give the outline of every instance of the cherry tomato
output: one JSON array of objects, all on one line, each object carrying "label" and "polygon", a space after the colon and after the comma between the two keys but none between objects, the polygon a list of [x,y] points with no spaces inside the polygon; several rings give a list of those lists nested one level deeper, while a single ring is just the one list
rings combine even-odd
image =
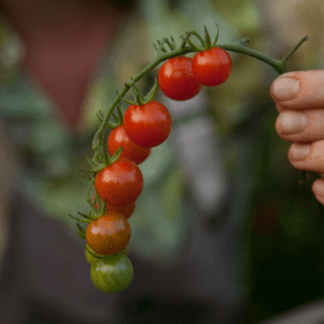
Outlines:
[{"label": "cherry tomato", "polygon": [[131,105],[126,109],[124,116],[124,127],[130,139],[138,145],[144,147],[154,147],[159,145],[166,140],[170,133],[171,129],[171,117],[169,112],[165,106],[156,101],[151,101],[141,106]]},{"label": "cherry tomato", "polygon": [[124,157],[129,159],[138,164],[144,162],[148,157],[152,149],[148,148],[139,146],[132,141],[128,136],[125,130],[123,125],[120,125],[111,132],[108,137],[107,144],[108,150],[111,156],[116,152],[118,148],[123,147],[122,153],[121,153],[120,157]]},{"label": "cherry tomato", "polygon": [[[115,207],[110,205],[106,205],[106,211],[113,211],[117,212],[121,214],[127,219],[132,215],[135,209],[136,205],[136,201],[133,202],[133,203],[126,205],[118,207]],[[95,195],[93,195],[92,199],[92,203],[94,201],[95,197]],[[96,202],[95,207],[97,209],[98,209],[98,205]]]},{"label": "cherry tomato", "polygon": [[96,176],[95,183],[96,191],[101,199],[105,201],[106,200],[108,205],[115,207],[118,207],[128,205],[134,202],[139,196],[143,188],[144,181],[142,173],[138,166],[131,160],[124,158],[119,158],[119,159],[99,172]]},{"label": "cherry tomato", "polygon": [[158,74],[158,83],[161,90],[166,96],[174,100],[181,101],[190,99],[197,95],[201,91],[202,86],[195,78],[192,69],[192,59],[184,56],[168,59],[161,67]]},{"label": "cherry tomato", "polygon": [[131,229],[129,224],[126,218],[122,214],[112,211],[104,213],[106,214],[90,222],[86,230],[86,241],[90,248],[96,253],[102,255],[112,255],[116,254],[125,249],[128,244],[130,240],[131,234]]},{"label": "cherry tomato", "polygon": [[[91,266],[99,261],[101,261],[104,259],[97,257],[94,256],[88,252],[88,249],[94,253],[95,253],[87,244],[87,248],[85,250],[85,256],[87,261]],[[129,248],[127,244],[126,248],[119,252],[118,254],[110,256],[105,256],[105,258],[104,260],[109,260],[113,258],[117,255],[122,254],[126,256],[128,256],[129,250]]]},{"label": "cherry tomato", "polygon": [[116,207],[109,205],[106,206],[106,211],[113,211],[117,212],[121,214],[127,219],[129,219],[131,215],[132,215],[134,211],[136,206],[136,202],[134,201],[133,203],[126,205],[118,207]]},{"label": "cherry tomato", "polygon": [[216,86],[221,84],[225,82],[228,78],[231,72],[232,66],[232,62],[231,58],[227,52],[221,48],[213,47],[208,50],[197,53],[193,58],[192,64],[192,68],[193,74],[198,82],[204,85],[209,86]]},{"label": "cherry tomato", "polygon": [[120,292],[124,290],[129,286],[132,281],[133,277],[133,266],[130,260],[124,255],[119,254],[112,259],[108,260],[103,260],[96,263],[91,266],[90,272],[90,276],[93,283],[98,289],[107,293],[115,293]]}]

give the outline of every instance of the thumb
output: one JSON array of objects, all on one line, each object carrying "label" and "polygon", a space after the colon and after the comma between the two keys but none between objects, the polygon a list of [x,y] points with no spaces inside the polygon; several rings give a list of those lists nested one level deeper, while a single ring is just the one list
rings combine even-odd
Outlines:
[{"label": "thumb", "polygon": [[272,98],[276,103],[278,107],[303,110],[304,109],[308,109],[324,107],[324,70],[311,70],[309,71],[302,71],[285,73],[277,78],[272,84],[270,88],[270,93]]}]

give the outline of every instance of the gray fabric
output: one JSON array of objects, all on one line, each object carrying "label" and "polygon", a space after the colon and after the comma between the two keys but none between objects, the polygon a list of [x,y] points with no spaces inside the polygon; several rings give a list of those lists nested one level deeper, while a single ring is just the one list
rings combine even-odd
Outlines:
[{"label": "gray fabric", "polygon": [[[90,281],[89,266],[85,259],[82,239],[80,244],[72,239],[66,234],[63,226],[49,218],[42,216],[22,195],[18,194],[14,200],[11,217],[9,247],[6,252],[4,263],[0,276],[0,324],[28,324],[34,322],[25,322],[30,316],[31,307],[38,307],[50,318],[41,323],[48,323],[55,318],[55,323],[97,323],[114,323],[118,317],[123,324],[128,317],[127,323],[141,323],[138,308],[132,311],[122,306],[136,303],[137,300],[146,296],[158,301],[158,307],[151,309],[151,313],[162,312],[177,312],[184,321],[186,314],[181,305],[189,303],[191,311],[199,316],[192,323],[210,323],[211,319],[219,320],[219,323],[236,323],[242,311],[242,300],[235,298],[235,274],[229,264],[224,263],[226,250],[221,251],[221,246],[229,243],[223,238],[201,229],[205,234],[198,237],[195,255],[172,271],[166,270],[139,259],[130,253],[130,258],[134,266],[134,281],[128,289],[118,295],[108,295],[97,290]],[[204,310],[200,312],[199,305],[203,305]],[[155,324],[161,321],[155,317]]]}]

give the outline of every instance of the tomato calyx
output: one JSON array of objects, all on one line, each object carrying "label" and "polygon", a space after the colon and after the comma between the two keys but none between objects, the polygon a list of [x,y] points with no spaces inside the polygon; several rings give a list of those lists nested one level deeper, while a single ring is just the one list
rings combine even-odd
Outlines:
[{"label": "tomato calyx", "polygon": [[86,244],[85,249],[94,259],[103,260],[111,260],[115,257],[121,254],[128,255],[129,249],[127,245],[126,248],[119,252],[115,254],[111,255],[105,255],[99,254],[93,251],[88,244]]},{"label": "tomato calyx", "polygon": [[[197,52],[199,52],[207,50],[215,46],[218,40],[219,34],[219,28],[217,23],[215,23],[215,24],[217,28],[217,33],[215,38],[213,42],[211,40],[210,34],[209,34],[207,29],[205,25],[204,27],[204,31],[205,35],[204,40],[196,31],[192,31],[188,33],[186,33],[186,38],[185,38],[189,45]],[[202,46],[200,47],[199,47],[192,43],[190,39],[189,39],[191,35],[192,35],[196,36],[199,40]]]},{"label": "tomato calyx", "polygon": [[[123,114],[121,110],[119,103],[117,106],[117,113],[119,114],[112,113],[112,115],[116,121],[114,124],[112,121],[110,121],[108,122],[107,127],[113,130],[114,129],[121,125],[122,125],[123,121]],[[102,122],[101,116],[98,116],[99,120]]]},{"label": "tomato calyx", "polygon": [[157,90],[158,85],[157,80],[155,77],[155,81],[153,86],[145,97],[142,95],[136,84],[133,80],[131,77],[131,79],[125,82],[125,85],[130,87],[133,95],[134,101],[128,100],[120,97],[117,91],[117,94],[120,98],[123,101],[131,105],[141,106],[151,101],[155,98]]}]

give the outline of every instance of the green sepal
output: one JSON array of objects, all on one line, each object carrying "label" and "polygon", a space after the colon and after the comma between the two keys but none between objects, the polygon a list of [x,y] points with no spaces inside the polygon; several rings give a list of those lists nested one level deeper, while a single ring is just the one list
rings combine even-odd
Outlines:
[{"label": "green sepal", "polygon": [[144,104],[145,104],[151,101],[155,98],[157,92],[158,84],[157,79],[155,76],[155,81],[153,86],[152,88],[149,92],[144,98]]},{"label": "green sepal", "polygon": [[205,36],[206,49],[212,48],[211,47],[211,39],[206,26],[204,26]]},{"label": "green sepal", "polygon": [[122,152],[123,147],[119,147],[121,148],[118,148],[114,155],[111,157],[111,163],[113,163],[117,161],[120,156]]},{"label": "green sepal", "polygon": [[123,123],[123,114],[119,105],[117,107],[118,116],[119,120],[118,121],[120,125]]},{"label": "green sepal", "polygon": [[159,47],[159,51],[160,53],[164,52],[164,53],[168,51],[165,49],[164,48],[165,39],[164,38],[161,42],[158,40],[157,40]]},{"label": "green sepal", "polygon": [[126,99],[122,98],[121,100],[130,105],[137,105],[135,101],[133,101]]},{"label": "green sepal", "polygon": [[98,218],[97,216],[93,216],[89,214],[87,215],[84,214],[80,212],[78,212],[79,215],[91,221],[92,220],[94,220]]},{"label": "green sepal", "polygon": [[[199,52],[205,49],[206,46],[204,41],[201,37],[196,31],[191,31],[193,32],[186,33],[186,41],[194,51]],[[202,45],[202,48],[200,48],[194,44],[193,44],[189,38],[191,35],[195,35],[200,41]]]},{"label": "green sepal", "polygon": [[[112,255],[101,255],[96,253],[92,250],[88,244],[86,244],[85,249],[94,259],[103,260],[112,260],[120,255],[128,256],[129,250],[128,246],[126,246],[126,248],[116,254]],[[92,261],[91,263],[92,260],[87,259],[87,260],[91,265]]]},{"label": "green sepal", "polygon": [[216,44],[218,40],[219,36],[219,27],[217,23],[215,23],[215,24],[217,28],[217,33],[214,41],[212,45],[211,46],[211,47],[215,47]]},{"label": "green sepal", "polygon": [[104,117],[103,113],[101,112],[103,111],[100,111],[96,113],[96,115],[100,122],[102,122]]},{"label": "green sepal", "polygon": [[103,170],[106,166],[104,166],[97,169],[91,170],[83,170],[79,169],[79,171],[89,173],[97,173]]},{"label": "green sepal", "polygon": [[85,218],[81,218],[73,216],[70,214],[69,215],[70,217],[80,222],[90,223],[92,221],[90,220]]},{"label": "green sepal", "polygon": [[113,130],[113,129],[117,128],[120,124],[111,122],[108,122],[107,127],[108,128]]},{"label": "green sepal", "polygon": [[87,161],[92,167],[97,168],[98,167],[97,163],[93,162],[90,158],[86,157],[85,157]]},{"label": "green sepal", "polygon": [[77,223],[77,227],[78,233],[79,234],[81,238],[85,239],[85,231],[84,230],[79,223]]}]

